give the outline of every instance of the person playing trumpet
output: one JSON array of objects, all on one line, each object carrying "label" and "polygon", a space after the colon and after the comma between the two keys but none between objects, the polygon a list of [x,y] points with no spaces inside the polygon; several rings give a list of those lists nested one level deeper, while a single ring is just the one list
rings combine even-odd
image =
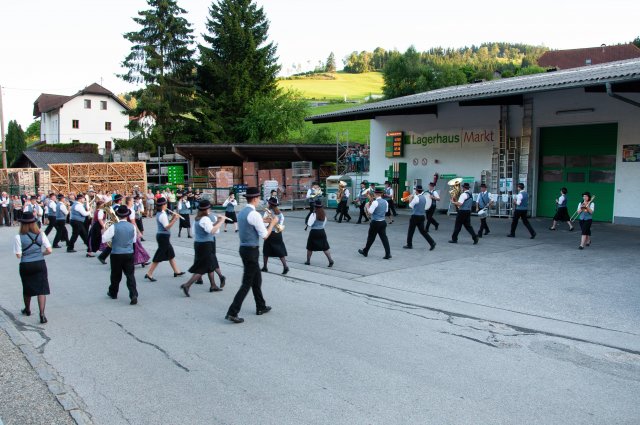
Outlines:
[{"label": "person playing trumpet", "polygon": [[156,215],[157,229],[156,240],[158,244],[158,248],[154,255],[149,271],[145,274],[144,278],[152,282],[158,281],[153,277],[153,273],[160,262],[169,261],[174,273],[174,278],[185,274],[185,272],[180,271],[175,260],[175,252],[170,242],[171,228],[180,217],[178,213],[173,213],[170,221],[167,212],[167,199],[162,197],[156,203],[158,211]]},{"label": "person playing trumpet", "polygon": [[410,197],[409,206],[412,209],[407,236],[407,244],[403,248],[408,249],[412,249],[412,241],[415,230],[417,228],[421,235],[426,239],[430,246],[430,251],[435,248],[436,244],[424,227],[424,225],[426,218],[425,213],[427,200],[423,193],[423,189],[421,185],[417,185],[415,189],[414,194]]},{"label": "person playing trumpet", "polygon": [[592,196],[589,191],[582,194],[583,202],[579,203],[577,210],[581,233],[581,242],[579,248],[581,251],[586,246],[590,246],[591,242],[591,231],[592,219],[595,208],[595,204],[592,201]]},{"label": "person playing trumpet", "polygon": [[349,208],[348,202],[350,198],[350,193],[349,188],[345,185],[341,197],[338,201],[338,204],[336,212],[336,217],[333,218],[339,222],[340,224],[342,221],[344,217],[348,223],[352,219],[348,212]]},{"label": "person playing trumpet", "polygon": [[[322,192],[318,182],[314,181],[311,187],[307,190],[306,198],[309,204],[309,212],[305,218],[305,225],[309,219],[311,215],[315,210],[315,204],[317,200],[322,200]],[[305,226],[305,231],[307,230],[308,226]]]},{"label": "person playing trumpet", "polygon": [[271,197],[268,201],[268,208],[263,216],[263,220],[266,228],[270,225],[272,217],[278,217],[278,224],[270,234],[268,238],[263,241],[263,267],[260,271],[268,272],[267,264],[269,257],[274,257],[279,258],[283,266],[282,274],[284,275],[288,273],[289,269],[286,260],[288,253],[284,242],[282,233],[277,230],[284,224],[284,216],[278,207],[279,205],[277,198]]},{"label": "person playing trumpet", "polygon": [[365,207],[367,202],[369,189],[367,186],[367,182],[363,181],[361,184],[360,190],[357,198],[359,210],[359,215],[358,219],[357,224],[361,224],[363,217],[366,222],[370,221],[365,211]]}]

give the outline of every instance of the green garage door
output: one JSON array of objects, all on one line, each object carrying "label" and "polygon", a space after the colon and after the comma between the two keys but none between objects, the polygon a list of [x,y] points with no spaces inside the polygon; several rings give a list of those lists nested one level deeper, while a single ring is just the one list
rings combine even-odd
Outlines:
[{"label": "green garage door", "polygon": [[614,186],[617,143],[617,123],[540,128],[540,168],[537,201],[537,215],[543,217],[552,217],[555,213],[555,199],[559,196],[560,188],[564,187],[568,188],[569,212],[571,216],[580,200],[582,192],[587,191],[596,196],[596,209],[594,220],[612,222],[613,214]]}]

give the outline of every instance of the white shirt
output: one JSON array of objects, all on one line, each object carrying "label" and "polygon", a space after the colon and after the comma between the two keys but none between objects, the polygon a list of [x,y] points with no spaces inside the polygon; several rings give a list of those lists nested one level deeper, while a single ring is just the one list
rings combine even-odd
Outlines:
[{"label": "white shirt", "polygon": [[[104,212],[101,208],[98,212],[97,216],[98,220],[104,220]],[[62,211],[62,208],[61,209]]]},{"label": "white shirt", "polygon": [[[592,211],[592,215],[594,211],[595,213],[595,206],[593,202],[592,201],[589,205],[589,209],[593,210]],[[577,212],[578,211],[582,212],[582,207],[583,203],[579,203],[577,208]]]},{"label": "white shirt", "polygon": [[[192,224],[194,235],[195,233],[195,226],[198,225],[208,233],[212,233],[211,232],[214,226],[214,224],[208,216],[204,216],[199,220],[194,220],[193,226]],[[219,233],[219,228],[218,230],[214,233]]]},{"label": "white shirt", "polygon": [[34,216],[34,217],[38,218],[42,216],[43,215],[43,211],[41,207],[40,206],[36,204],[29,203],[24,207],[24,212],[29,212],[29,211],[33,212]]},{"label": "white shirt", "polygon": [[229,204],[233,205],[234,207],[237,206],[237,201],[235,199],[231,200],[228,197],[224,202],[222,206],[225,207]]},{"label": "white shirt", "polygon": [[[22,254],[22,244],[21,239],[19,234],[15,236],[13,246],[13,250],[14,254]],[[51,244],[46,235],[44,232],[41,232],[42,246],[46,249],[47,249],[51,248]]]},{"label": "white shirt", "polygon": [[[311,214],[307,222],[308,227],[309,226],[311,226],[315,223],[316,219],[316,214],[315,212]],[[326,216],[324,222],[326,226],[327,219]]]},{"label": "white shirt", "polygon": [[412,208],[417,204],[418,204],[420,200],[418,195],[414,195],[412,199],[409,204],[409,207]]},{"label": "white shirt", "polygon": [[437,190],[433,189],[435,190],[431,191],[431,199],[436,201],[440,200],[439,194]]},{"label": "white shirt", "polygon": [[523,199],[522,191],[516,195],[516,204],[520,206]]},{"label": "white shirt", "polygon": [[60,202],[60,206],[59,206],[61,213],[62,211],[65,216],[68,214],[68,209],[67,211],[66,205],[65,205],[61,203]]},{"label": "white shirt", "polygon": [[47,205],[48,207],[48,214],[51,215],[55,215],[57,208],[56,202],[51,200],[50,200]]},{"label": "white shirt", "polygon": [[159,212],[159,216],[158,220],[166,229],[168,225],[169,227],[169,221],[166,212],[161,212],[160,214]]},{"label": "white shirt", "polygon": [[180,200],[178,203],[178,210],[185,209],[190,209],[190,202],[185,200]]},{"label": "white shirt", "polygon": [[485,195],[486,194],[487,199],[488,197],[488,201],[487,204],[482,208],[488,208],[489,204],[492,202],[492,198],[491,194],[487,191],[483,192],[479,192],[481,193],[478,195],[478,201],[477,199],[478,205],[479,208],[479,203],[480,197]]},{"label": "white shirt", "polygon": [[268,237],[268,232],[263,223],[264,223],[262,217],[255,209],[255,205],[248,204],[247,206],[254,210],[250,212],[247,217],[247,222],[254,227],[258,234],[260,238],[265,239]]},{"label": "white shirt", "polygon": [[85,217],[88,216],[89,216],[89,212],[84,208],[84,205],[78,202],[77,202],[73,208],[74,210],[75,211]]},{"label": "white shirt", "polygon": [[558,199],[558,205],[562,205],[563,204],[565,200],[565,196],[563,195],[561,195]]},{"label": "white shirt", "polygon": [[1,206],[4,207],[8,207],[10,201],[8,197],[2,197],[1,200]]},{"label": "white shirt", "polygon": [[142,214],[145,211],[144,206],[144,202],[141,200],[136,201],[138,202],[134,202],[134,206],[138,205],[138,213]]},{"label": "white shirt", "polygon": [[[284,222],[284,215],[280,216],[282,217],[278,217],[279,221],[278,220],[278,224],[282,225]],[[266,211],[263,215],[263,218],[265,218],[269,217],[269,215]],[[265,227],[268,227],[269,225],[269,223],[265,222],[264,223]],[[273,212],[271,213],[274,215],[275,215]]]},{"label": "white shirt", "polygon": [[[390,187],[385,189],[385,194],[388,197],[393,198],[394,194],[394,189],[393,191],[392,187]],[[386,191],[388,191],[388,195],[386,192]]]},{"label": "white shirt", "polygon": [[341,199],[349,199],[350,195],[350,192],[348,188],[345,188],[345,189],[343,193],[343,198]]},{"label": "white shirt", "polygon": [[463,203],[467,200],[469,196],[467,192],[463,192],[458,199],[457,203]]},{"label": "white shirt", "polygon": [[[369,208],[368,207],[368,212],[371,214],[373,214],[374,210],[377,208],[378,204],[377,200],[380,198],[376,198],[371,204]],[[389,207],[387,202],[386,210],[385,208],[385,213],[388,212]]]},{"label": "white shirt", "polygon": [[135,221],[136,216],[135,212],[133,208],[131,208],[130,211],[129,220],[131,221]]},{"label": "white shirt", "polygon": [[[102,242],[105,243],[111,242],[113,238],[115,233],[115,225],[112,225],[103,233],[102,238]],[[130,242],[131,244],[135,244],[137,240],[137,232],[134,232],[134,236]]]},{"label": "white shirt", "polygon": [[306,196],[307,199],[312,197],[313,189],[309,188],[311,189],[308,189]]}]

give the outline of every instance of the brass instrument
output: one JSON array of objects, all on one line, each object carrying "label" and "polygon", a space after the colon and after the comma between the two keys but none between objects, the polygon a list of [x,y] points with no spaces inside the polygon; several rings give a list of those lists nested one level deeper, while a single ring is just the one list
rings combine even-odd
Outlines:
[{"label": "brass instrument", "polygon": [[[274,227],[274,232],[279,233],[283,233],[285,229],[285,225],[282,224],[278,222]],[[265,209],[266,219],[270,221],[274,218],[274,216],[273,212],[269,209]]]},{"label": "brass instrument", "polygon": [[570,219],[570,223],[571,222],[575,221],[583,210],[586,210],[596,197],[595,194],[594,196],[590,198],[590,200],[582,202],[580,208],[574,212]]},{"label": "brass instrument", "polygon": [[[113,210],[112,206],[113,202],[112,200],[104,203],[100,208],[104,214],[104,223],[103,232],[107,230],[112,225],[119,222],[120,220]],[[106,244],[111,248],[111,241]]]},{"label": "brass instrument", "polygon": [[344,195],[345,190],[347,185],[347,183],[343,181],[339,181],[339,188],[336,197],[336,201],[339,203]]},{"label": "brass instrument", "polygon": [[404,196],[401,199],[402,202],[406,203],[410,203],[412,199],[415,195],[415,190],[414,193],[410,194],[407,193],[409,192],[404,192],[408,194]]},{"label": "brass instrument", "polygon": [[322,196],[322,192],[321,188],[312,188],[312,191],[311,198],[314,199],[318,197]]},{"label": "brass instrument", "polygon": [[371,218],[371,214],[368,210],[368,209],[371,204],[375,199],[375,194],[374,190],[370,187],[366,190],[366,194],[368,199],[365,205],[364,211],[367,218],[369,219]]},{"label": "brass instrument", "polygon": [[463,178],[458,177],[460,178],[455,178],[448,181],[447,185],[449,186],[449,193],[451,198],[453,202],[457,202],[457,201],[459,197],[462,193],[461,184],[463,180]]}]

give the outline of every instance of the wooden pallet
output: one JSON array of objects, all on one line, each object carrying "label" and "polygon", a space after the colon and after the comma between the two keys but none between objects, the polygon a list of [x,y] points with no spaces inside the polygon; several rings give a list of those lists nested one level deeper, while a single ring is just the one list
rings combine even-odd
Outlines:
[{"label": "wooden pallet", "polygon": [[143,194],[147,189],[147,181],[146,166],[144,162],[123,162],[105,163],[54,164],[49,164],[51,189],[59,193],[80,192],[85,192],[91,187],[96,191],[110,192],[116,190],[121,194],[133,192],[135,185]]}]

